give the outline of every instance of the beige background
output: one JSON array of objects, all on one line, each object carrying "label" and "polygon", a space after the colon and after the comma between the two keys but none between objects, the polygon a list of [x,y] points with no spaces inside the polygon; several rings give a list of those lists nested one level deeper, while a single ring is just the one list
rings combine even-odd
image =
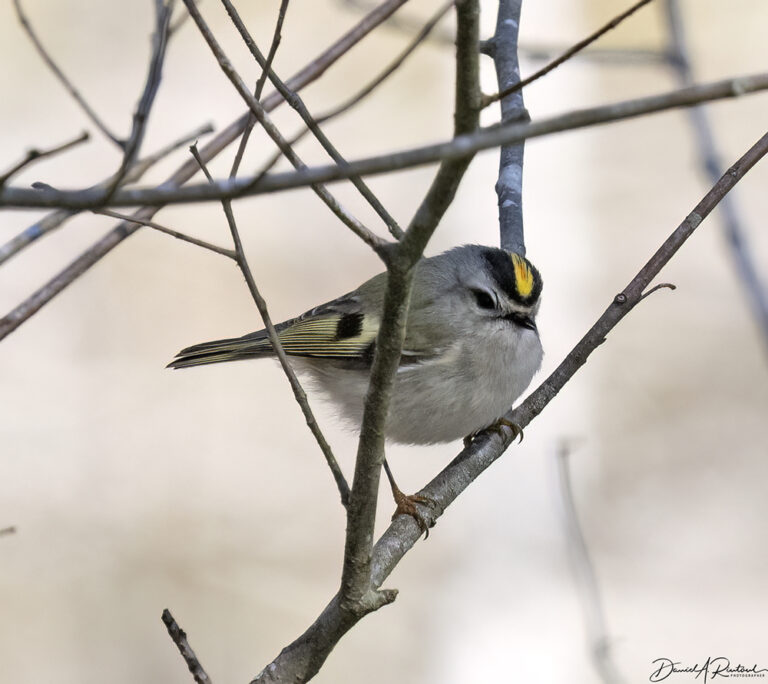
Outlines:
[{"label": "beige background", "polygon": [[[0,527],[15,524],[19,533],[0,539],[0,680],[10,682],[191,681],[159,619],[162,608],[171,607],[215,682],[246,682],[314,619],[338,586],[344,520],[332,480],[277,367],[267,361],[171,373],[162,368],[180,347],[261,327],[235,266],[222,258],[145,229],[124,243],[0,346]],[[714,215],[661,275],[679,290],[660,292],[637,308],[513,448],[457,502],[386,583],[401,590],[397,603],[364,620],[333,652],[318,682],[597,682],[585,642],[584,618],[566,551],[553,455],[569,439],[575,494],[601,585],[617,665],[628,681],[647,681],[653,659],[666,656],[689,664],[719,655],[768,668],[766,519],[768,380],[766,360]],[[529,255],[546,278],[540,326],[547,354],[540,382],[706,190],[683,112],[531,141],[526,151],[525,206]],[[304,191],[246,200],[236,204],[249,258],[275,319],[288,317],[350,289],[379,269],[376,257]],[[46,44],[112,127],[124,134],[145,74],[152,3],[28,2],[24,5]],[[431,43],[356,112],[326,127],[329,136],[352,158],[446,138],[451,126],[451,52]],[[5,2],[0,9],[1,166],[7,166],[30,145],[51,146],[88,125],[36,56]],[[243,110],[191,23],[173,40],[145,149],[150,150],[209,119],[222,128]],[[768,5],[760,0],[684,1],[699,79],[708,80],[765,69]],[[578,59],[525,92],[532,117],[668,90],[675,81],[661,65],[614,65]],[[0,312],[12,308],[111,226],[111,220],[84,215],[0,268]],[[428,252],[465,242],[497,243],[494,186],[497,155],[491,151],[477,157]],[[357,20],[357,15],[328,0],[293,0],[275,68],[289,76]],[[523,40],[566,46],[613,16],[624,2],[525,2]],[[377,72],[408,40],[397,30],[383,28],[304,93],[312,112],[334,104]],[[34,167],[15,180],[76,187],[99,181],[117,166],[119,155],[95,133],[93,143]],[[711,107],[724,159],[731,163],[765,131],[768,100],[760,95]],[[764,161],[737,188],[757,262],[768,278],[768,235],[764,229],[768,167]],[[457,452],[458,444],[432,448],[391,447],[391,461],[405,489],[417,489]],[[433,175],[429,168],[370,181],[397,219],[407,222]],[[227,230],[219,205],[164,209],[158,221],[226,245]],[[659,46],[665,38],[657,8],[651,6],[602,43],[614,46]],[[257,75],[215,1],[202,9],[248,81]],[[320,419],[347,474],[352,471],[355,437],[339,428],[331,409],[314,397]],[[267,47],[278,2],[239,3],[260,44]],[[34,212],[2,212],[0,239],[5,241],[35,220]],[[332,190],[370,226],[379,224],[348,187]],[[272,147],[257,135],[246,168],[253,168]],[[185,158],[182,151],[145,180],[159,181]],[[321,163],[324,155],[309,141],[299,150],[309,162]],[[297,128],[296,117],[281,109],[275,120],[289,132]],[[383,530],[393,505],[383,494],[377,528]],[[483,3],[486,36],[493,28],[494,2]],[[409,12],[425,17],[437,3],[413,2]],[[220,176],[229,168],[231,151],[213,169]],[[484,89],[493,90],[493,75],[485,63]],[[542,64],[524,62],[525,74]]]}]

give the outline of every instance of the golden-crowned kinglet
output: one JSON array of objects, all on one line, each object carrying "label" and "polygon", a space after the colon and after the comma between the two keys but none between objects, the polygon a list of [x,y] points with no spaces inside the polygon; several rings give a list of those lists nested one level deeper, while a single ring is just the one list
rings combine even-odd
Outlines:
[{"label": "golden-crowned kinglet", "polygon": [[[496,248],[468,244],[420,261],[415,270],[404,344],[386,425],[386,437],[397,442],[420,444],[446,442],[468,436],[498,421],[527,387],[542,361],[542,349],[535,322],[542,286],[540,274],[525,257]],[[381,273],[345,295],[276,326],[280,342],[298,370],[305,371],[355,425],[360,426],[388,275]],[[168,367],[181,368],[229,361],[275,356],[265,329],[241,337],[202,343],[182,350]]]}]

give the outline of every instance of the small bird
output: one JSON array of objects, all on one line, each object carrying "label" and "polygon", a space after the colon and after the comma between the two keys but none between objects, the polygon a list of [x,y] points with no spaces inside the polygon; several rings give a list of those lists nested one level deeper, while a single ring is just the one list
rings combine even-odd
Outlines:
[{"label": "small bird", "polygon": [[[543,352],[535,321],[543,284],[538,270],[521,255],[490,246],[464,245],[420,261],[415,268],[405,339],[386,424],[386,437],[395,442],[414,444],[444,443],[470,436],[497,423],[527,387],[540,366]],[[380,273],[351,292],[275,326],[282,347],[293,360],[297,370],[306,372],[339,408],[342,415],[359,428],[382,312],[388,274]],[[223,362],[276,356],[265,329],[235,338],[202,343],[183,349],[167,367],[184,368]]]}]

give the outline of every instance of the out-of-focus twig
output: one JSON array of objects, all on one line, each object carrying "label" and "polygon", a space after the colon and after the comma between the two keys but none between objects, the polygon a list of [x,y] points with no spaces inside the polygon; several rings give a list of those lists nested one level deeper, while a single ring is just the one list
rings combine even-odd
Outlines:
[{"label": "out-of-focus twig", "polygon": [[[623,21],[652,0],[639,0],[624,12],[618,15],[605,25],[584,39],[575,44],[558,57],[530,76],[510,85],[493,95],[484,95],[481,106],[485,107],[521,89],[542,77],[574,56],[603,35],[617,26]],[[493,56],[495,48],[493,40],[484,44],[484,51]]]},{"label": "out-of-focus twig", "polygon": [[[719,207],[725,233],[738,277],[741,282],[758,326],[765,351],[768,352],[768,287],[762,280],[750,248],[745,225],[738,208],[735,195],[728,194]],[[664,6],[669,36],[668,58],[681,84],[687,86],[693,83],[692,69],[684,29],[684,23],[678,0],[666,0]],[[702,165],[711,180],[717,179],[723,172],[709,116],[704,107],[693,107],[688,112],[699,150]]]},{"label": "out-of-focus twig", "polygon": [[197,684],[211,684],[211,680],[195,653],[188,642],[186,633],[178,624],[168,609],[164,609],[162,615],[162,620],[165,625],[172,640],[177,647],[188,667],[194,679]]},{"label": "out-of-focus twig", "polygon": [[[0,340],[15,330],[106,255],[140,227],[134,223],[122,222],[91,246],[60,272],[12,310],[0,320]],[[385,0],[289,80],[287,85],[296,91],[320,77],[326,70],[383,22],[408,0]],[[227,126],[200,150],[201,158],[209,162],[241,134],[249,117],[247,112]],[[195,160],[189,160],[173,173],[161,187],[179,187],[189,180],[200,168]],[[150,220],[161,207],[155,206],[145,206],[134,214],[134,218]],[[282,103],[282,97],[276,91],[264,99],[263,105],[268,112]],[[103,208],[97,205],[75,208]]]},{"label": "out-of-focus twig", "polygon": [[21,6],[20,0],[13,0],[18,19],[30,39],[43,60],[60,82],[81,108],[86,115],[102,133],[122,150],[125,143],[110,131],[71,82],[65,75],[38,38]]},{"label": "out-of-focus twig", "polygon": [[4,536],[11,535],[15,534],[17,530],[15,526],[11,526],[0,529],[0,536]]},{"label": "out-of-focus twig", "polygon": [[0,176],[0,186],[4,185],[8,179],[33,162],[58,154],[87,141],[90,137],[87,131],[83,131],[80,135],[73,139],[59,145],[43,150],[33,148],[28,150],[24,158]]},{"label": "out-of-focus twig", "polygon": [[[59,209],[45,216],[0,246],[0,265],[36,241],[60,227],[65,221],[79,213],[77,210]],[[179,139],[174,141],[150,155],[135,162],[123,178],[123,185],[138,181],[151,167],[177,149],[193,140],[214,130],[210,124],[206,124]],[[111,176],[93,188],[106,189],[115,177]]]},{"label": "out-of-focus twig", "polygon": [[575,503],[570,476],[569,461],[570,450],[567,442],[562,442],[555,453],[555,464],[565,537],[577,585],[582,601],[585,619],[587,640],[590,654],[597,670],[605,684],[619,684],[622,680],[613,658],[611,650],[611,643],[608,633],[600,588],[588,545],[584,536]]},{"label": "out-of-focus twig", "polygon": [[107,199],[120,186],[124,177],[138,156],[144,137],[152,106],[159,88],[169,35],[169,28],[172,11],[173,0],[168,0],[167,3],[157,0],[155,4],[156,10],[156,18],[155,31],[152,38],[152,53],[144,88],[133,117],[131,133],[125,143],[123,158],[120,166],[107,190]]}]

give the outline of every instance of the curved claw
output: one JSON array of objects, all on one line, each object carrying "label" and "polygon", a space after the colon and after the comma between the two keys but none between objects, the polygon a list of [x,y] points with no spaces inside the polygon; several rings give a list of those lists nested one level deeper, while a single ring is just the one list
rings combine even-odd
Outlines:
[{"label": "curved claw", "polygon": [[425,533],[425,540],[429,535],[429,525],[416,506],[417,503],[432,507],[436,507],[436,502],[428,497],[415,494],[413,495],[406,495],[399,490],[392,492],[397,506],[395,511],[392,516],[393,521],[399,515],[408,515],[415,519],[421,531]]},{"label": "curved claw", "polygon": [[523,428],[517,424],[510,421],[502,417],[494,423],[485,428],[465,437],[463,441],[464,447],[465,449],[469,447],[476,436],[486,431],[491,431],[495,432],[503,438],[504,434],[502,428],[505,427],[509,428],[513,432],[512,442],[519,436],[519,443],[522,443],[524,436]]}]

